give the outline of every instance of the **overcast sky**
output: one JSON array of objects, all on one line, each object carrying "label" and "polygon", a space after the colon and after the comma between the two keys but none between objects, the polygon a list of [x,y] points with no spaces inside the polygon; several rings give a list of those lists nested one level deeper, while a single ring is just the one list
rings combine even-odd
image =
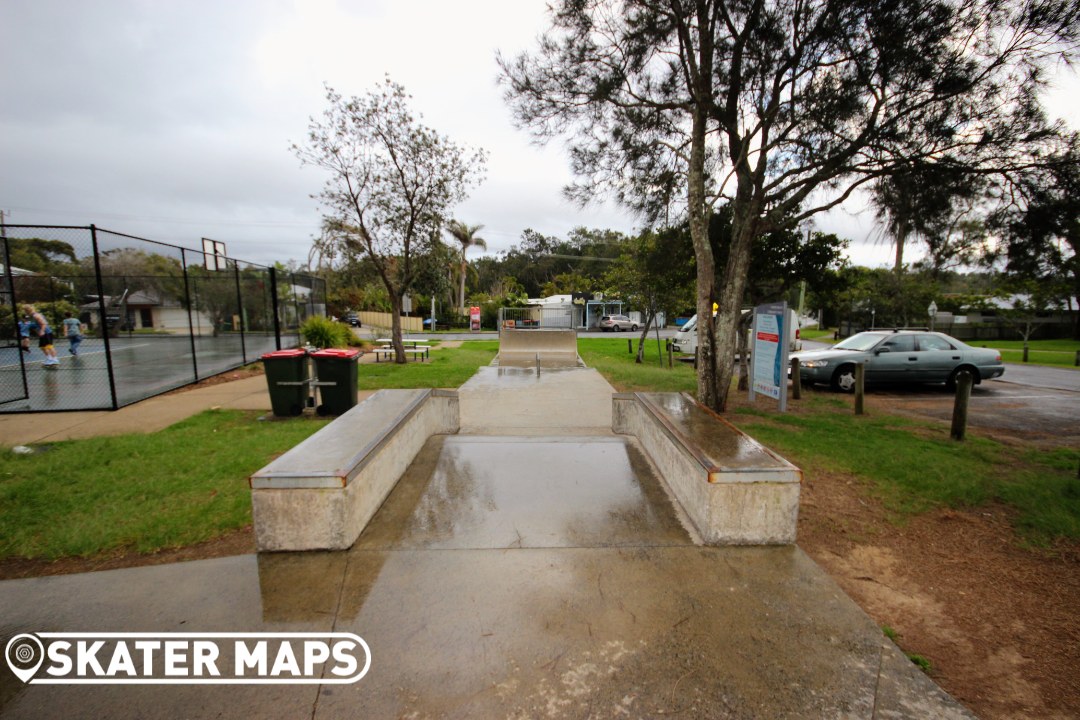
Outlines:
[{"label": "overcast sky", "polygon": [[[527,227],[557,237],[579,225],[633,232],[638,221],[609,203],[581,210],[561,199],[561,189],[571,178],[562,146],[533,147],[526,133],[515,129],[496,80],[495,50],[511,55],[535,45],[535,38],[547,27],[546,0],[415,0],[408,2],[361,0],[1,0],[0,9],[0,205],[10,223],[90,225],[197,249],[203,236],[226,242],[229,256],[256,262],[304,260],[321,221],[315,194],[325,178],[317,168],[302,168],[287,147],[304,139],[309,118],[325,109],[324,81],[345,96],[364,94],[387,74],[405,86],[424,122],[458,143],[489,151],[486,180],[454,214],[469,224],[481,223],[491,252],[508,249]],[[859,264],[887,265],[893,253],[887,246],[860,241],[875,233],[872,217],[849,208],[817,221],[818,228],[857,240],[850,254]],[[1080,126],[1080,83],[1072,71],[1063,71],[1058,91],[1048,101],[1052,113]]]}]

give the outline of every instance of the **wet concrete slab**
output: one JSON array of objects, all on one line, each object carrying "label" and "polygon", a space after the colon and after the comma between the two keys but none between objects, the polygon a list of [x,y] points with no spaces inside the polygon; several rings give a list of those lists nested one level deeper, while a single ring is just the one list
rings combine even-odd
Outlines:
[{"label": "wet concrete slab", "polygon": [[[21,632],[147,632],[151,633],[289,631],[326,631],[332,628],[345,563],[342,553],[328,566],[323,558],[313,554],[300,560],[302,565],[336,568],[333,596],[302,593],[293,572],[285,583],[280,576],[261,585],[259,561],[254,555],[140,568],[0,582],[0,637],[4,640]],[[0,672],[0,718],[176,718],[249,717],[282,718],[309,717],[317,696],[316,686],[100,685],[24,685],[4,668]],[[303,612],[282,612],[282,608],[304,606]],[[300,576],[312,577],[310,570]],[[276,609],[268,616],[265,609]]]},{"label": "wet concrete slab", "polygon": [[642,451],[620,438],[584,437],[513,438],[509,437],[436,436],[431,439],[356,543],[359,549],[423,549],[597,547],[628,545],[687,545],[692,543]]},{"label": "wet concrete slab", "polygon": [[611,394],[615,391],[597,371],[587,368],[557,369],[536,373],[534,368],[483,367],[459,389],[462,434],[489,435],[554,435],[611,434]]},{"label": "wet concrete slab", "polygon": [[[756,718],[870,718],[883,716],[875,706],[887,644],[877,628],[796,548],[655,548],[351,552],[338,628],[363,634],[373,649],[372,671],[360,684],[324,690],[317,705],[319,718],[350,718],[362,707],[369,717],[527,718],[629,717]],[[918,706],[936,691],[929,679],[904,676],[905,688],[890,701],[901,717],[955,717],[946,704]]]},{"label": "wet concrete slab", "polygon": [[366,640],[372,651],[371,672],[356,684],[339,686],[23,686],[9,672],[0,673],[0,716],[7,718],[173,718],[177,717],[272,718],[512,718],[645,717],[802,718],[966,717],[962,710],[909,664],[825,574],[797,548],[721,548],[685,546],[460,550],[352,550],[346,553],[301,553],[237,557],[164,566],[0,583],[3,634],[50,631],[237,632],[323,631],[354,632]]}]

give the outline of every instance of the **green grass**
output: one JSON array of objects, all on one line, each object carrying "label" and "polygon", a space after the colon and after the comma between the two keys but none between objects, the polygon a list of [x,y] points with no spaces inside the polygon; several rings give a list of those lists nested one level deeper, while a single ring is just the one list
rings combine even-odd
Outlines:
[{"label": "green grass", "polygon": [[392,388],[456,388],[475,374],[478,368],[490,364],[498,349],[498,341],[467,341],[459,348],[431,349],[429,361],[411,361],[401,364],[386,361],[359,366],[358,389],[365,390]]},{"label": "green grass", "polygon": [[92,556],[120,550],[147,552],[197,543],[250,524],[250,494],[247,477],[327,423],[328,419],[298,418],[285,421],[258,421],[259,413],[236,411],[207,411],[158,432],[58,442],[29,455],[16,455],[8,450],[0,451],[0,556],[53,559],[69,556]]},{"label": "green grass", "polygon": [[[1075,356],[1076,351],[1080,351],[1080,341],[1065,339],[1056,339],[1052,340],[1029,340],[1029,348],[1033,350],[1059,352],[1065,352]],[[984,346],[1002,350],[1006,349],[1023,350],[1023,340],[1003,340],[987,341],[979,340],[977,341],[967,341],[967,344],[978,347]]]},{"label": "green grass", "polygon": [[664,352],[662,366],[659,358],[655,336],[646,342],[643,364],[635,364],[637,335],[631,338],[634,353],[628,353],[626,338],[613,339],[583,338],[578,341],[579,354],[587,365],[598,370],[619,391],[696,392],[696,376],[692,364],[675,360],[672,368],[668,368],[666,352]]},{"label": "green grass", "polygon": [[835,329],[808,328],[800,331],[800,335],[803,340],[810,340],[820,342],[832,342],[834,337]]},{"label": "green grass", "polygon": [[[1075,365],[1075,354],[1065,352],[1030,350],[1027,364],[1032,365],[1060,367],[1071,369],[1078,369]],[[1013,350],[1001,349],[1003,362],[1023,364],[1023,350]]]},{"label": "green grass", "polygon": [[[257,413],[208,411],[156,433],[59,442],[28,456],[0,450],[0,557],[58,558],[68,556],[92,556],[123,550],[147,552],[201,542],[250,523],[249,475],[329,421],[307,417],[280,421],[257,421]],[[1078,454],[1070,449],[1033,451],[974,436],[964,443],[951,442],[944,426],[882,415],[855,417],[846,398],[811,391],[787,416],[745,408],[732,418],[749,433],[796,463],[808,474],[836,469],[862,477],[898,519],[939,506],[970,507],[998,501],[1016,509],[1017,530],[1036,544],[1060,538],[1080,539],[1080,481],[1076,477]],[[647,345],[645,363],[637,365],[623,338],[579,340],[579,352],[589,366],[597,369],[620,391],[695,392],[696,378],[691,364],[659,365],[655,338]],[[497,341],[468,341],[461,348],[432,350],[430,362],[364,364],[358,368],[361,389],[459,386],[496,355]]]},{"label": "green grass", "polygon": [[[1071,368],[1075,369],[1076,354],[1080,349],[1080,341],[1063,339],[1055,340],[1033,340],[1029,342],[1029,357],[1028,364]],[[986,341],[979,340],[966,343],[976,347],[987,347],[997,349],[1001,352],[1004,361],[1010,363],[1023,363],[1023,340],[1008,340]]]},{"label": "green grass", "polygon": [[951,441],[944,426],[885,415],[854,417],[844,400],[813,394],[800,402],[803,413],[779,415],[744,409],[733,418],[740,427],[760,441],[773,448],[812,475],[815,470],[847,472],[865,479],[878,497],[898,519],[939,507],[976,507],[993,502],[1003,503],[1017,510],[1015,524],[1022,537],[1041,546],[1060,538],[1080,540],[1080,482],[1076,475],[1080,455],[1072,449],[1032,450],[1005,444],[991,439],[970,436],[963,444]]}]

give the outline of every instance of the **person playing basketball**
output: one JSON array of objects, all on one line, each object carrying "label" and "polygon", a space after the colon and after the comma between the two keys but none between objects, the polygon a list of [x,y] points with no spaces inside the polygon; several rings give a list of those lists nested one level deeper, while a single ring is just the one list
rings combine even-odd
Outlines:
[{"label": "person playing basketball", "polygon": [[59,362],[54,346],[54,339],[52,331],[45,316],[37,311],[32,305],[24,305],[23,310],[38,327],[39,347],[46,356],[42,366],[49,368],[55,368]]}]

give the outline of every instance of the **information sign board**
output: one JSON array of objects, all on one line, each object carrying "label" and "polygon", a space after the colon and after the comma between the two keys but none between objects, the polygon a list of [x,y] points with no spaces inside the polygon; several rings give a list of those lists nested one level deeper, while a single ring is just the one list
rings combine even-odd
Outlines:
[{"label": "information sign board", "polygon": [[753,400],[756,394],[762,394],[779,401],[781,411],[786,411],[787,384],[788,344],[786,340],[789,329],[785,327],[787,320],[787,302],[764,304],[755,307],[751,340],[750,400]]}]

